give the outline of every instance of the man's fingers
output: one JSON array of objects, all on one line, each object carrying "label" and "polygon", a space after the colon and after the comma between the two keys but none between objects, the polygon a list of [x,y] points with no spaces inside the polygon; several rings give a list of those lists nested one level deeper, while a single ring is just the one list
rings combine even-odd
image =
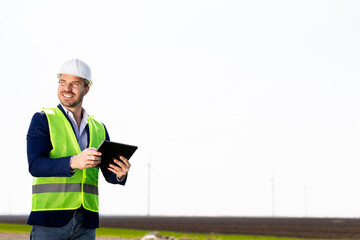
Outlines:
[{"label": "man's fingers", "polygon": [[101,157],[100,156],[90,155],[87,157],[87,160],[96,161],[101,161]]},{"label": "man's fingers", "polygon": [[115,173],[115,174],[120,175],[120,174],[122,175],[127,173],[128,171],[129,170],[123,167],[119,167],[118,165],[110,164],[109,165],[108,169]]},{"label": "man's fingers", "polygon": [[87,164],[85,165],[88,167],[94,167],[100,164],[101,162],[102,161],[94,160],[89,160]]},{"label": "man's fingers", "polygon": [[87,155],[92,155],[101,156],[102,154],[103,153],[99,152],[94,148],[88,148],[85,150]]},{"label": "man's fingers", "polygon": [[87,153],[88,155],[101,156],[102,154],[102,153],[95,150],[92,150]]},{"label": "man's fingers", "polygon": [[129,162],[121,160],[121,161],[117,159],[114,159],[114,161],[120,168],[129,169],[131,165],[130,164]]},{"label": "man's fingers", "polygon": [[109,167],[112,169],[116,170],[120,170],[122,168],[118,166],[113,164],[109,164]]},{"label": "man's fingers", "polygon": [[85,160],[94,160],[101,161],[101,154],[102,156],[101,152],[99,152],[94,149],[87,149],[85,158],[87,159]]},{"label": "man's fingers", "polygon": [[71,159],[70,164],[71,169],[79,168],[80,169],[95,167],[101,163],[101,152],[98,152],[95,148],[91,147],[93,148],[88,148],[82,151],[79,155],[72,157],[72,161]]},{"label": "man's fingers", "polygon": [[131,165],[128,160],[128,159],[122,156],[120,156],[120,160],[125,164],[125,167],[126,165],[129,169]]}]

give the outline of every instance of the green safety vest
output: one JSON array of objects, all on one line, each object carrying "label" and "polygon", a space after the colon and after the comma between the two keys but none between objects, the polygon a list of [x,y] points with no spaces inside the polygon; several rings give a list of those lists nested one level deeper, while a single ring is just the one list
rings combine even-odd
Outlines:
[{"label": "green safety vest", "polygon": [[[70,177],[36,177],[33,179],[32,192],[32,211],[70,210],[77,209],[82,206],[86,209],[95,212],[99,212],[98,185],[98,168],[89,168],[85,169],[76,169],[75,173]],[[54,159],[70,156],[78,155],[81,151],[72,127],[70,123],[59,108],[44,108],[43,110],[47,117],[49,125],[50,137],[53,148],[49,154],[49,158]],[[97,148],[105,138],[105,129],[102,123],[98,122],[90,115],[88,121],[90,140],[89,147]]]}]

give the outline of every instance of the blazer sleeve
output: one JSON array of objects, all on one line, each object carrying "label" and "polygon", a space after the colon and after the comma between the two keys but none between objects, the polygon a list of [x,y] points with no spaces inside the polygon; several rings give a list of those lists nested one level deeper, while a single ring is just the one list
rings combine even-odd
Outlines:
[{"label": "blazer sleeve", "polygon": [[70,157],[65,157],[53,159],[49,158],[49,154],[53,147],[51,143],[48,123],[46,115],[44,112],[38,112],[33,115],[28,131],[27,136],[27,147],[28,165],[30,174],[35,177],[71,177],[70,166]]}]

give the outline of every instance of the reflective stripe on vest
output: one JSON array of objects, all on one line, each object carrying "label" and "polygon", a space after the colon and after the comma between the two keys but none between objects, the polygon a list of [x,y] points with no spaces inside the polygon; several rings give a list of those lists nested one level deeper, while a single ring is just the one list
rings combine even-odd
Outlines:
[{"label": "reflective stripe on vest", "polygon": [[[81,186],[82,187],[81,183],[69,183],[63,184],[59,183],[61,184],[45,184],[33,185],[32,190],[32,194],[39,193],[58,192],[81,192],[82,190]],[[98,195],[98,187],[96,186],[91,185],[87,184],[83,184],[83,192]]]},{"label": "reflective stripe on vest", "polygon": [[[32,211],[43,211],[76,209],[82,206],[86,209],[95,212],[99,212],[98,189],[98,168],[88,168],[83,170],[77,169],[72,177],[35,177],[33,181],[32,207]],[[81,151],[71,125],[65,116],[59,108],[53,108],[49,109],[43,109],[47,117],[49,125],[50,138],[53,148],[48,157],[54,159],[69,156],[74,156],[80,153]],[[105,138],[105,127],[91,116],[88,119],[89,133],[89,147],[93,147],[97,148]]]}]

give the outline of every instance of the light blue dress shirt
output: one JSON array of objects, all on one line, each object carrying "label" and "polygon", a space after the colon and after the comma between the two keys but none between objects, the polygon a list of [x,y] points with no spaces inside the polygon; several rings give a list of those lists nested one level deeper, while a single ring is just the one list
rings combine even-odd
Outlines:
[{"label": "light blue dress shirt", "polygon": [[62,105],[61,105],[69,118],[74,129],[74,132],[80,147],[81,151],[83,151],[88,145],[88,133],[85,129],[88,123],[87,120],[89,116],[83,107],[82,112],[82,119],[80,125],[81,126],[78,126],[74,118],[74,116],[72,112]]}]

